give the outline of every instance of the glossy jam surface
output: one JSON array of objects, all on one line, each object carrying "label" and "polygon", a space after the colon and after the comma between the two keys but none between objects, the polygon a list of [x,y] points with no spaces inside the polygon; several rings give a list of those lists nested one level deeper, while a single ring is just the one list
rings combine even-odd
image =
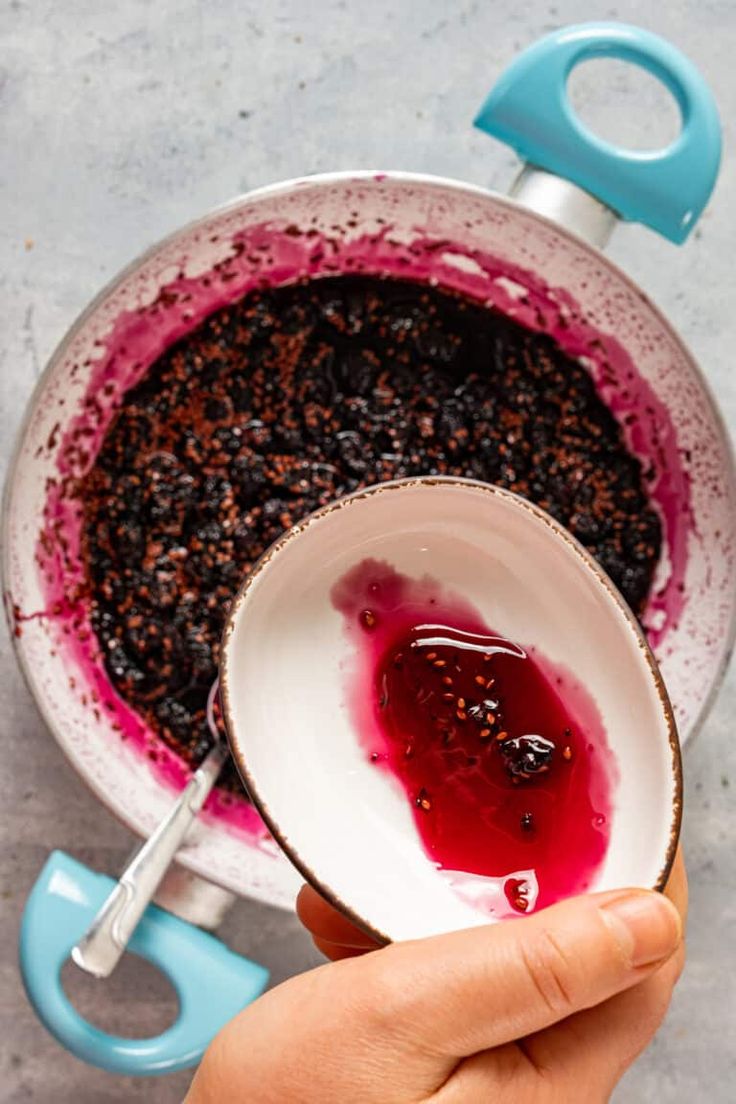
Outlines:
[{"label": "glossy jam surface", "polygon": [[557,669],[531,649],[496,635],[469,605],[444,593],[429,579],[415,581],[399,575],[389,565],[366,560],[336,584],[332,601],[344,615],[355,658],[347,686],[349,706],[370,761],[396,778],[412,806],[416,826],[428,855],[472,903],[497,916],[527,912],[589,888],[605,857],[609,837],[616,770],[599,715],[587,692],[568,673]]}]

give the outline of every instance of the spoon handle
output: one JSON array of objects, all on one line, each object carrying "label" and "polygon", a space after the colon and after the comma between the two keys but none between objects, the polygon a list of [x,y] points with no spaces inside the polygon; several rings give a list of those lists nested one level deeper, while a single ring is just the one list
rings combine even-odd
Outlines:
[{"label": "spoon handle", "polygon": [[170,864],[217,779],[228,753],[226,745],[217,743],[194,774],[170,811],[152,835],[137,852],[91,924],[87,933],[72,950],[71,957],[80,968],[99,978],[109,976],[119,961],[143,913],[150,902]]}]

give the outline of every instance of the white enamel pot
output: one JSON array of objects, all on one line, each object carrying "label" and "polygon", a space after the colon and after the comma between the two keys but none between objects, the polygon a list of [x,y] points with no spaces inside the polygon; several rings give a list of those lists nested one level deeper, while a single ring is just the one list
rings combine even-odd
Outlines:
[{"label": "white enamel pot", "polygon": [[[644,619],[673,704],[682,740],[692,738],[712,703],[732,645],[734,630],[736,483],[730,443],[703,374],[671,326],[642,290],[599,251],[618,216],[645,222],[679,242],[689,233],[708,197],[717,172],[720,144],[717,115],[708,89],[685,57],[651,34],[618,24],[592,24],[557,32],[521,56],[502,78],[479,115],[478,125],[512,144],[536,169],[525,168],[511,198],[452,180],[403,173],[347,172],[285,182],[249,193],[180,229],[132,263],[89,305],[54,353],[29,405],[6,486],[3,549],[4,592],[20,665],[50,730],[76,769],[106,807],[142,837],[150,833],[169,807],[172,791],[185,777],[184,769],[116,696],[99,661],[80,584],[77,517],[59,501],[58,486],[88,468],[125,389],[138,380],[158,353],[219,305],[235,300],[256,286],[358,271],[435,281],[492,304],[523,324],[552,333],[563,347],[586,364],[648,469],[650,494],[664,521],[665,553]],[[671,88],[683,111],[683,129],[675,144],[657,154],[634,155],[609,147],[582,128],[567,105],[565,81],[575,63],[593,55],[621,57],[650,69]],[[216,794],[178,857],[183,868],[223,890],[290,907],[300,878],[270,839],[264,839],[246,802]],[[199,900],[180,885],[168,904],[199,922],[215,922],[220,902],[213,893]]]}]

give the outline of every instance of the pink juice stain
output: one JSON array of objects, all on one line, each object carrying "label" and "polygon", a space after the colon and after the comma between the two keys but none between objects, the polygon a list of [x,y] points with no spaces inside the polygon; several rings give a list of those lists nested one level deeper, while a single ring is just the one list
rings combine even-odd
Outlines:
[{"label": "pink juice stain", "polygon": [[530,649],[496,634],[467,602],[446,593],[432,579],[411,580],[384,563],[367,559],[349,572],[333,587],[332,603],[343,614],[354,661],[346,681],[348,707],[369,761],[395,777],[413,811],[414,823],[428,856],[453,884],[460,897],[498,918],[529,912],[591,888],[608,849],[617,770],[597,708],[588,693],[571,676]]}]

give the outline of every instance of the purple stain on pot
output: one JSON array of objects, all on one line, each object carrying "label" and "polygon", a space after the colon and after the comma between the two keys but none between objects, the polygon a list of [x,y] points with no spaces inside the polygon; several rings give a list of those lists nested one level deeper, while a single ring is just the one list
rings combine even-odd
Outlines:
[{"label": "purple stain on pot", "polygon": [[[54,636],[80,674],[75,689],[88,697],[92,708],[109,712],[122,738],[149,756],[158,775],[179,787],[188,768],[114,688],[92,627],[89,580],[84,558],[83,518],[79,497],[80,481],[88,474],[127,391],[138,383],[161,354],[217,310],[253,292],[306,278],[356,274],[393,276],[452,290],[498,311],[528,330],[550,336],[565,355],[582,363],[590,373],[600,396],[616,415],[630,450],[641,459],[647,478],[648,497],[661,518],[665,552],[642,618],[654,647],[661,648],[682,610],[690,517],[690,489],[669,412],[635,368],[620,343],[591,326],[566,291],[546,286],[536,275],[484,253],[418,233],[408,241],[394,236],[390,225],[378,225],[374,234],[355,234],[356,221],[331,234],[287,224],[263,224],[234,235],[230,256],[199,275],[189,276],[173,271],[155,300],[137,310],[118,313],[89,370],[89,380],[80,412],[49,436],[48,450],[55,453],[56,476],[48,484],[44,525],[36,551],[45,597],[43,613],[54,625]],[[252,837],[263,831],[254,810],[235,794],[216,790],[206,808]],[[22,631],[22,617],[35,614],[17,610],[18,631]]]}]

